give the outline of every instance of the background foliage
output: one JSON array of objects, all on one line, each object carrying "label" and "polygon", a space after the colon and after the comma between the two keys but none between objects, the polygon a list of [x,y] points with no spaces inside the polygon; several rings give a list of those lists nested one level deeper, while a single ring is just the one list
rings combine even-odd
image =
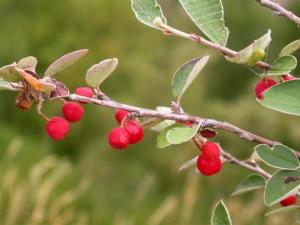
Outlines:
[{"label": "background foliage", "polygon": [[[136,20],[130,8],[130,1],[118,0],[55,0],[51,1],[31,0],[1,0],[0,5],[0,63],[5,65],[28,55],[35,55],[39,60],[38,72],[42,72],[52,61],[65,53],[82,48],[90,48],[90,54],[79,63],[60,74],[57,78],[62,81],[72,90],[84,83],[84,73],[90,66],[105,58],[119,57],[120,64],[115,74],[103,84],[103,89],[109,96],[122,102],[141,106],[152,107],[169,104],[171,97],[170,80],[177,67],[192,58],[207,54],[211,54],[211,60],[198,79],[187,92],[182,101],[186,111],[205,117],[225,120],[273,139],[278,140],[295,149],[299,149],[299,120],[295,117],[274,112],[258,105],[252,92],[256,78],[251,72],[240,66],[227,63],[218,53],[185,40],[164,36],[158,31],[145,27]],[[223,197],[231,211],[233,222],[238,221],[239,225],[280,224],[287,221],[287,217],[264,217],[265,210],[260,192],[246,194],[243,198],[237,196],[227,200],[237,183],[249,172],[228,165],[217,177],[205,178],[195,174],[193,169],[179,175],[178,170],[181,163],[197,154],[197,149],[191,144],[175,147],[162,151],[155,149],[155,133],[148,131],[143,142],[122,153],[113,151],[109,147],[106,139],[108,132],[115,124],[112,110],[88,105],[83,123],[73,125],[71,134],[63,142],[54,143],[44,133],[44,121],[33,112],[22,113],[13,107],[14,96],[3,92],[0,96],[0,135],[1,155],[5,154],[7,148],[16,137],[22,137],[22,146],[20,151],[25,155],[13,163],[27,171],[41,159],[53,154],[71,161],[74,175],[78,175],[78,182],[90,181],[90,190],[79,199],[80,211],[86,211],[89,220],[88,224],[179,224],[208,224],[212,208],[219,199]],[[271,28],[273,32],[272,50],[267,57],[272,61],[283,46],[299,37],[299,30],[288,20],[272,15],[268,9],[261,8],[255,1],[224,0],[226,24],[231,30],[228,46],[237,50],[242,48]],[[197,32],[197,28],[189,20],[177,1],[160,1],[170,24],[188,32]],[[241,157],[246,157],[251,153],[253,146],[230,135],[221,133],[216,139],[226,149]],[[59,115],[61,102],[58,101],[46,106],[47,115]],[[300,7],[297,1],[285,1],[286,5],[299,15]]]}]

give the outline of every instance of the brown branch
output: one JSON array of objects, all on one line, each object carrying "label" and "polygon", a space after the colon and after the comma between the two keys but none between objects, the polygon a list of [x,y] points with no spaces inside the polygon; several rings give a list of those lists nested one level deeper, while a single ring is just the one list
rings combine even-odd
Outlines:
[{"label": "brown branch", "polygon": [[274,11],[278,15],[285,17],[290,20],[294,22],[299,28],[300,25],[300,18],[297,16],[292,12],[286,9],[279,4],[274,2],[270,0],[256,0],[259,4]]}]

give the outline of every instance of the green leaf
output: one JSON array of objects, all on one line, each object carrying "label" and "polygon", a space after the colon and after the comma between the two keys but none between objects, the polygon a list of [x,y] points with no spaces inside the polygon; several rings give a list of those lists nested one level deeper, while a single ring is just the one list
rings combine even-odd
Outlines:
[{"label": "green leaf", "polygon": [[262,160],[267,164],[272,167],[280,169],[293,170],[299,168],[299,160],[294,151],[286,146],[282,145],[275,145],[272,151],[272,148],[267,145],[263,144],[262,144],[255,147],[255,150],[260,158]]},{"label": "green leaf", "polygon": [[180,0],[181,4],[189,16],[200,30],[212,41],[222,46],[226,45],[229,34],[229,30],[225,25],[224,16],[224,12],[222,2],[221,0]]},{"label": "green leaf", "polygon": [[230,225],[232,224],[231,220],[230,215],[225,204],[224,204],[222,200],[221,200],[216,206],[213,212],[211,219],[211,225]]},{"label": "green leaf", "polygon": [[18,90],[11,85],[13,84],[4,80],[0,79],[0,90],[7,90],[12,91],[16,91]]},{"label": "green leaf", "polygon": [[0,69],[0,78],[1,78],[6,81],[11,82],[17,82],[21,80],[22,80],[22,78],[18,73],[16,70],[17,63],[16,65],[16,63],[12,63],[14,64],[7,65],[1,68]]},{"label": "green leaf", "polygon": [[163,24],[167,24],[166,18],[164,16],[160,6],[157,2],[156,0],[131,0],[131,6],[138,20],[146,25],[157,29],[161,29],[159,27],[155,25],[155,21],[158,20]]},{"label": "green leaf", "polygon": [[80,59],[88,53],[88,50],[86,49],[82,49],[84,50],[80,50],[72,52],[63,56],[57,60],[49,66],[45,73],[45,76],[53,76],[57,74],[59,72],[63,70],[67,67],[71,65]]},{"label": "green leaf", "polygon": [[208,61],[209,57],[210,56],[204,56],[206,57],[195,58],[181,66],[176,72],[173,77],[172,82],[172,92],[174,96],[180,99],[184,93],[193,81],[204,67]]},{"label": "green leaf", "polygon": [[180,144],[191,140],[197,133],[199,129],[199,125],[195,126],[187,126],[182,124],[178,124],[174,127],[170,128],[167,134],[167,141],[171,144]]},{"label": "green leaf", "polygon": [[263,75],[270,76],[278,76],[290,73],[292,71],[297,67],[297,60],[294,56],[288,55],[290,56],[283,56],[276,60],[274,64],[272,65],[272,69],[270,70],[266,73]]},{"label": "green leaf", "polygon": [[271,41],[271,30],[267,30],[269,31],[264,35],[258,39],[253,42],[255,43],[253,43],[244,49],[238,52],[237,56],[231,57],[227,56],[226,59],[230,62],[240,64],[245,64],[251,66],[253,66],[265,56],[265,50],[269,45]]},{"label": "green leaf", "polygon": [[86,76],[86,80],[87,84],[94,88],[97,88],[116,68],[118,64],[118,59],[116,58],[112,58],[114,59],[107,59],[102,61],[97,64],[92,66],[87,72]]},{"label": "green leaf", "polygon": [[18,62],[18,67],[25,70],[29,70],[34,72],[36,68],[37,64],[37,59],[35,57],[31,56],[27,57],[26,57],[22,59]]},{"label": "green leaf", "polygon": [[260,100],[259,102],[264,106],[268,108],[288,114],[300,116],[300,80],[290,80],[292,81],[287,81],[274,86],[264,92],[264,97],[261,102]]},{"label": "green leaf", "polygon": [[276,173],[268,180],[265,188],[264,197],[265,204],[268,206],[271,206],[290,196],[291,195],[295,195],[298,191],[300,187],[300,171],[296,171],[284,170],[285,171],[280,171]]},{"label": "green leaf", "polygon": [[261,188],[265,185],[265,179],[261,176],[256,174],[252,174],[247,177],[240,183],[232,194],[232,196],[233,196],[245,193],[246,192],[254,190]]},{"label": "green leaf", "polygon": [[292,206],[285,207],[281,207],[274,210],[270,211],[269,212],[264,215],[266,216],[271,216],[285,213],[296,210],[296,209],[300,209],[300,206],[296,205],[292,205]]},{"label": "green leaf", "polygon": [[172,125],[168,127],[161,131],[157,138],[157,148],[161,149],[167,147],[171,145],[167,139],[167,134],[169,131],[171,129],[177,126],[179,124],[175,124],[173,125]]},{"label": "green leaf", "polygon": [[197,156],[191,159],[186,161],[180,166],[179,171],[180,172],[181,172],[191,167],[196,165],[197,161],[197,160],[199,156],[197,154]]},{"label": "green leaf", "polygon": [[296,40],[290,43],[284,47],[281,51],[279,55],[279,57],[291,55],[295,52],[300,49],[300,39],[298,40]]}]

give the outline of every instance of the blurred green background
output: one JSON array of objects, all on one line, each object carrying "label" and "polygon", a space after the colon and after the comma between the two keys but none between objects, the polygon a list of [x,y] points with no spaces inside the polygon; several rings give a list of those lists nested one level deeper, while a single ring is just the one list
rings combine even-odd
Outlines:
[{"label": "blurred green background", "polygon": [[[183,162],[195,156],[198,150],[191,144],[172,147],[162,151],[155,148],[156,133],[147,130],[143,141],[124,152],[112,151],[107,142],[107,134],[116,124],[113,117],[114,110],[87,104],[85,118],[81,123],[72,125],[71,133],[63,142],[55,143],[49,139],[44,130],[44,121],[32,110],[25,113],[14,108],[15,93],[1,92],[0,123],[1,169],[0,224],[51,224],[132,225],[136,224],[159,225],[205,225],[209,223],[212,207],[222,197],[230,209],[234,224],[244,225],[279,224],[293,224],[292,215],[265,217],[264,213],[268,210],[263,205],[261,191],[230,198],[231,193],[240,180],[250,173],[233,165],[226,165],[219,175],[209,178],[197,175],[193,169],[179,174],[178,169]],[[105,58],[118,57],[120,61],[119,69],[103,84],[103,91],[112,98],[124,103],[151,108],[160,105],[168,106],[171,100],[170,81],[174,72],[180,65],[194,57],[209,54],[212,59],[183,98],[184,109],[191,114],[228,121],[243,128],[282,142],[299,150],[300,123],[298,118],[281,114],[264,108],[256,102],[253,91],[257,76],[241,66],[227,63],[217,52],[180,38],[166,36],[139,23],[132,13],[129,0],[0,0],[0,63],[5,65],[29,55],[35,56],[39,59],[38,71],[41,75],[50,63],[65,53],[84,48],[91,49],[87,57],[58,75],[57,79],[63,82],[72,90],[79,86],[84,86],[85,71],[92,65]],[[268,59],[271,63],[285,44],[299,38],[299,30],[292,22],[274,15],[270,10],[260,7],[256,1],[223,0],[227,25],[231,31],[228,46],[236,50],[243,48],[271,28],[273,41],[269,50]],[[180,7],[177,0],[160,1],[170,25],[188,32],[199,32]],[[245,142],[230,134],[220,132],[215,141],[220,142],[223,148],[241,158],[251,155],[254,144]],[[46,104],[45,111],[48,116],[60,115],[61,101]],[[300,16],[300,6],[297,0],[285,1],[285,5]]]}]

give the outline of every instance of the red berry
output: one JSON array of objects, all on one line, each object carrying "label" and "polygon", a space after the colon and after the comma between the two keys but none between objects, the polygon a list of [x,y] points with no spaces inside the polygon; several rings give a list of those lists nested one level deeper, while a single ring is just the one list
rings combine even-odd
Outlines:
[{"label": "red berry", "polygon": [[296,204],[297,200],[296,196],[290,196],[280,202],[281,205],[286,207],[287,206],[293,205]]},{"label": "red berry", "polygon": [[262,100],[263,98],[263,92],[268,89],[272,86],[276,85],[277,83],[276,81],[270,78],[265,78],[267,79],[264,79],[258,82],[258,83],[255,88],[255,92],[256,96],[257,99]]},{"label": "red berry", "polygon": [[66,120],[70,122],[77,122],[81,119],[84,114],[84,110],[80,104],[76,102],[65,102],[62,108],[62,112]]},{"label": "red berry", "polygon": [[119,109],[117,110],[116,110],[115,114],[115,118],[118,122],[120,125],[121,123],[125,116],[126,116],[130,113],[128,111]]},{"label": "red berry", "polygon": [[282,78],[284,81],[296,80],[297,78],[289,74],[285,74],[287,75],[283,75]]},{"label": "red berry", "polygon": [[53,140],[57,141],[62,140],[69,131],[69,124],[64,118],[58,117],[52,117],[48,122],[46,126],[46,130],[48,134]]},{"label": "red berry", "polygon": [[130,137],[126,129],[117,127],[115,128],[113,128],[109,134],[108,140],[109,138],[109,143],[111,146],[112,147],[116,149],[123,149],[127,148],[130,142]]},{"label": "red berry", "polygon": [[134,144],[142,140],[143,136],[144,136],[142,127],[141,126],[137,121],[133,120],[127,122],[125,126],[124,127],[127,131],[129,133],[130,139],[130,144]]},{"label": "red berry", "polygon": [[202,157],[208,160],[213,160],[217,158],[219,158],[220,154],[220,149],[219,145],[213,142],[207,142],[203,144],[201,149],[202,151]]},{"label": "red berry", "polygon": [[220,171],[222,166],[222,162],[221,162],[220,158],[216,158],[212,160],[210,160],[206,159],[203,155],[200,155],[198,158],[197,163],[197,167],[199,172],[204,175],[206,176],[210,176],[216,174]]},{"label": "red berry", "polygon": [[216,132],[214,130],[206,129],[201,131],[200,132],[201,136],[205,138],[212,138],[216,136]]},{"label": "red berry", "polygon": [[184,122],[178,121],[175,123],[183,124],[187,126],[193,126],[193,123],[191,122]]},{"label": "red berry", "polygon": [[[87,87],[80,87],[75,90],[75,94],[86,97],[92,98],[93,96],[93,90],[91,88]],[[85,102],[80,102],[80,103],[84,104],[88,104]]]}]

